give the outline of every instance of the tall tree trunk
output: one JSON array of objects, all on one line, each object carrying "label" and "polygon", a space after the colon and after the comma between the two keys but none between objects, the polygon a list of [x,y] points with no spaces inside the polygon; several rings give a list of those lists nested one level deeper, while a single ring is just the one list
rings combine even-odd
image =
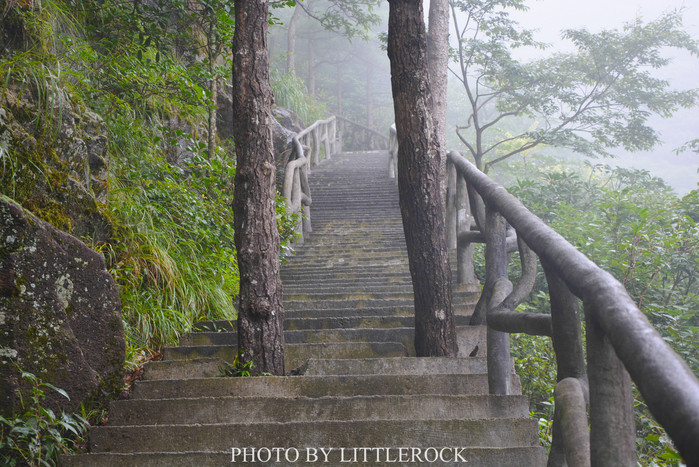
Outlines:
[{"label": "tall tree trunk", "polygon": [[209,64],[209,71],[211,75],[211,79],[209,85],[210,91],[212,98],[212,104],[208,112],[208,139],[207,150],[209,160],[212,160],[215,152],[217,111],[218,105],[217,95],[218,93],[218,79],[215,73],[215,62],[217,58],[215,39],[216,26],[215,15],[211,9],[207,9],[207,14],[211,15],[208,34],[207,47],[207,52]]},{"label": "tall tree trunk", "polygon": [[342,77],[343,77],[342,72],[342,67],[340,62],[336,65],[337,69],[336,78],[337,89],[336,87],[337,99],[337,115],[343,115],[343,110]]},{"label": "tall tree trunk", "polygon": [[302,12],[302,8],[298,3],[295,7],[293,14],[288,24],[287,39],[286,72],[295,75],[295,64],[296,42],[296,37],[297,25]]},{"label": "tall tree trunk", "polygon": [[428,68],[429,72],[432,96],[432,115],[435,131],[440,144],[440,165],[442,177],[441,189],[442,195],[446,200],[446,127],[447,105],[447,95],[449,48],[449,0],[430,0],[427,43]]},{"label": "tall tree trunk", "polygon": [[313,40],[308,40],[308,75],[307,86],[309,95],[314,96],[315,94],[316,83],[315,66],[316,68],[315,59],[315,45]]},{"label": "tall tree trunk", "polygon": [[[366,127],[373,128],[373,90],[373,77],[372,68],[370,64],[366,71]],[[371,136],[369,134],[368,138],[371,140]]]},{"label": "tall tree trunk", "polygon": [[253,361],[253,374],[267,372],[278,375],[284,375],[284,357],[282,287],[279,268],[280,240],[276,224],[275,203],[275,161],[273,152],[271,122],[272,91],[270,86],[267,42],[268,4],[267,0],[235,0],[236,25],[233,43],[233,112],[235,116],[235,136],[237,163],[233,208],[236,246],[240,273],[240,300],[238,314],[238,328],[239,352],[244,353],[243,362]]},{"label": "tall tree trunk", "polygon": [[400,202],[414,292],[415,308],[415,348],[418,356],[455,356],[457,351],[452,304],[451,275],[445,237],[444,216],[444,202],[440,192],[440,144],[435,134],[431,114],[431,100],[426,55],[426,44],[422,5],[422,0],[390,0],[388,52],[391,64],[392,86],[399,148],[398,157],[398,179]]}]

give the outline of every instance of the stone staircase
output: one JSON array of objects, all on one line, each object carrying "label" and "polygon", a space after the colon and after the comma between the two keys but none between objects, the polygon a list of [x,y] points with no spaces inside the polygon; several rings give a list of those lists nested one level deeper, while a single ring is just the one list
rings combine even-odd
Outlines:
[{"label": "stone staircase", "polygon": [[313,232],[281,271],[284,285],[286,360],[289,375],[239,378],[216,377],[223,362],[232,362],[238,349],[234,322],[199,323],[200,331],[184,336],[179,347],[164,349],[164,360],[147,364],[143,379],[135,384],[130,399],[112,402],[108,425],[90,429],[89,454],[62,458],[63,466],[121,466],[315,465],[390,465],[545,466],[547,453],[538,445],[537,423],[529,417],[526,396],[488,396],[484,328],[466,326],[479,292],[476,287],[456,286],[454,296],[460,358],[415,358],[413,343],[413,300],[395,182],[387,178],[387,153],[343,153],[315,168],[311,176]]}]

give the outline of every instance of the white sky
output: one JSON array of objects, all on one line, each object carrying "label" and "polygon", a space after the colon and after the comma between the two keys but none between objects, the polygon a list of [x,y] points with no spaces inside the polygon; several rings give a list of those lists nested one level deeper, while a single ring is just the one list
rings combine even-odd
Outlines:
[{"label": "white sky", "polygon": [[[514,16],[524,27],[537,30],[535,37],[539,40],[551,44],[551,49],[561,47],[560,30],[585,27],[593,33],[600,30],[618,28],[640,16],[644,21],[650,21],[671,10],[683,8],[684,27],[694,38],[699,39],[699,0],[588,0],[584,1],[562,0],[530,0],[529,11]],[[655,175],[662,177],[682,193],[697,188],[699,161],[699,156],[693,153],[685,153],[676,157],[673,150],[689,140],[699,137],[699,107],[680,111],[671,119],[653,119],[653,126],[659,130],[664,144],[651,152],[647,153],[627,154],[620,150],[617,158],[605,162],[611,165],[633,166],[649,170]],[[670,81],[674,88],[683,89],[699,87],[699,58],[691,56],[687,53],[672,53],[674,63],[658,75]]]}]

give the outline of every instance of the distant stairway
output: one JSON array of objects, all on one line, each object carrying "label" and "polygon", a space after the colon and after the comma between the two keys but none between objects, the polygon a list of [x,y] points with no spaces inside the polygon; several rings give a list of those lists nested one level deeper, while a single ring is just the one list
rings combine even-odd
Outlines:
[{"label": "distant stairway", "polygon": [[387,177],[387,154],[379,152],[341,154],[313,169],[311,178],[313,232],[281,271],[284,285],[286,362],[290,377],[215,377],[224,361],[232,362],[238,349],[234,323],[218,322],[200,323],[201,331],[184,336],[180,347],[164,349],[164,360],[147,364],[143,379],[135,385],[129,400],[112,402],[108,425],[90,429],[90,453],[62,459],[65,466],[121,466],[324,465],[413,465],[544,466],[547,454],[538,444],[537,422],[529,418],[526,396],[488,396],[485,351],[485,328],[466,325],[478,296],[475,288],[455,286],[454,299],[461,358],[415,358],[413,343],[413,299],[395,182]]}]

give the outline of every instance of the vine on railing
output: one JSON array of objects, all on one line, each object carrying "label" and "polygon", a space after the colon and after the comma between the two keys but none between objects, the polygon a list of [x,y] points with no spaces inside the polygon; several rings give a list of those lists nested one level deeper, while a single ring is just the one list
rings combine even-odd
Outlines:
[{"label": "vine on railing", "polygon": [[[553,439],[549,460],[550,466],[636,465],[635,443],[636,437],[632,406],[631,379],[635,382],[652,414],[666,430],[684,459],[692,463],[699,458],[699,382],[684,361],[673,351],[638,308],[621,284],[528,210],[514,197],[456,152],[450,152],[447,163],[447,242],[457,249],[457,280],[461,283],[469,282],[470,277],[465,263],[470,262],[469,251],[471,243],[485,243],[486,277],[482,293],[470,324],[487,324],[489,389],[492,394],[510,394],[511,371],[508,333],[551,336],[556,355],[557,369]],[[541,263],[548,283],[551,307],[550,314],[524,313],[513,311],[530,293],[535,279],[537,255]],[[506,273],[510,254],[519,249],[522,272],[519,282],[513,287]],[[397,150],[396,128],[391,128],[389,172],[395,173]],[[587,363],[585,361],[578,299],[582,300],[586,324]]]}]

